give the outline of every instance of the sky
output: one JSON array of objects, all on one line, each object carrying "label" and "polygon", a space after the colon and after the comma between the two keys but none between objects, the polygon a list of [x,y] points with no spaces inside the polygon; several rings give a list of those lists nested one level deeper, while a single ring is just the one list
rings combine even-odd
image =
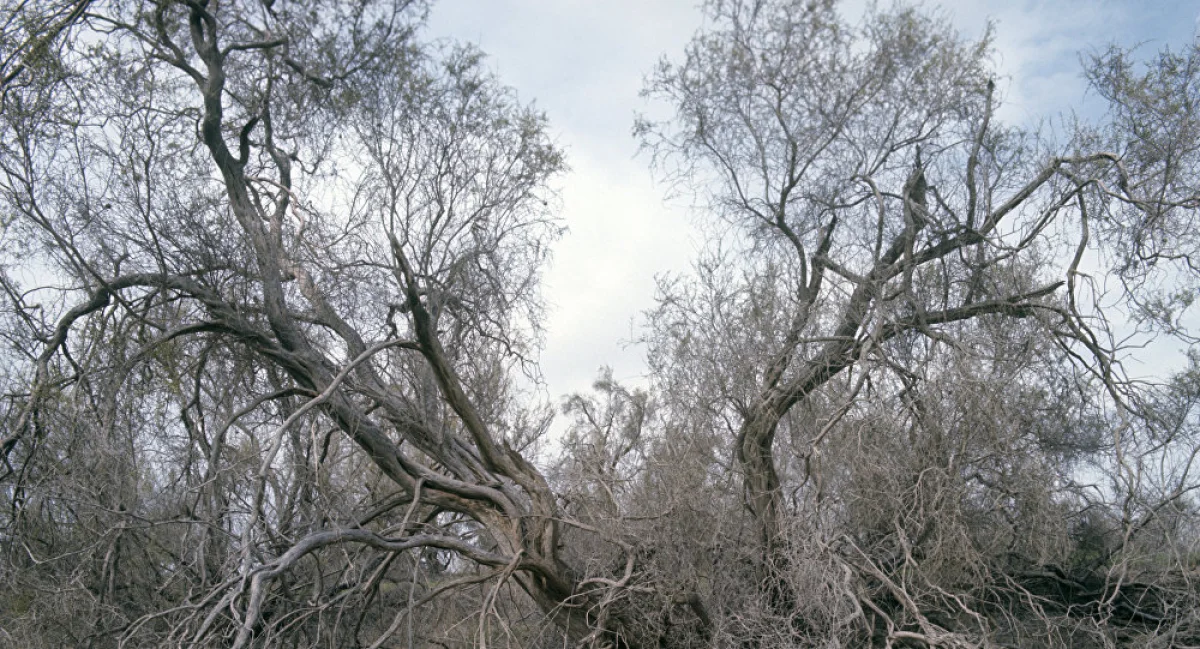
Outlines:
[{"label": "sky", "polygon": [[[569,229],[557,246],[543,289],[549,308],[542,362],[546,394],[552,399],[588,389],[601,366],[611,366],[617,379],[634,385],[645,381],[644,349],[633,343],[653,302],[657,275],[686,273],[702,244],[697,215],[685,196],[667,200],[667,186],[655,182],[647,156],[639,154],[630,130],[636,114],[654,110],[639,95],[645,77],[663,56],[677,60],[703,20],[697,0],[440,0],[431,11],[425,36],[473,43],[488,54],[491,69],[525,101],[531,101],[548,115],[552,136],[567,154],[570,171],[559,180],[563,224]],[[979,38],[993,22],[1005,122],[1028,123],[1088,104],[1087,88],[1080,72],[1079,55],[1112,44],[1135,46],[1148,56],[1166,45],[1177,47],[1190,43],[1200,24],[1200,0],[961,0],[957,2],[926,2],[923,6],[940,11],[968,38]],[[861,15],[867,0],[845,0],[841,9],[846,16]]]}]

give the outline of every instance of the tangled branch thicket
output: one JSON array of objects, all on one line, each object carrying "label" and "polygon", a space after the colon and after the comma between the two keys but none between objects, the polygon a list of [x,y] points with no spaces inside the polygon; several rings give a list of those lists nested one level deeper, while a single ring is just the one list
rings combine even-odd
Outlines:
[{"label": "tangled branch thicket", "polygon": [[667,121],[640,120],[634,132],[663,180],[698,198],[718,235],[686,276],[663,278],[643,335],[652,379],[635,390],[602,371],[593,391],[564,401],[565,435],[549,439],[554,410],[530,393],[543,321],[538,281],[560,224],[550,184],[566,167],[544,119],[489,73],[476,49],[420,40],[426,5],[416,0],[62,0],[0,3],[0,257],[0,386],[0,645],[18,647],[1118,647],[1200,647],[1199,355],[1189,352],[1177,374],[1134,380],[1123,367],[1148,337],[1192,345],[1186,322],[1197,288],[1200,131],[1200,45],[1141,60],[1116,47],[1087,57],[1084,71],[1106,116],[1044,134],[1000,123],[990,37],[969,43],[936,16],[898,5],[849,24],[831,0],[715,0],[706,4],[707,28],[648,77],[645,94],[676,109]]}]

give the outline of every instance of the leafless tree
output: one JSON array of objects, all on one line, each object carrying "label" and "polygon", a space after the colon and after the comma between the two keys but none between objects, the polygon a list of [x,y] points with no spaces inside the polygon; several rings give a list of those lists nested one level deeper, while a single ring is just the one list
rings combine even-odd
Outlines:
[{"label": "leafless tree", "polygon": [[[1172,590],[1172,601],[1130,566],[1185,584],[1185,561],[1154,562],[1128,545],[1160,511],[1189,502],[1194,439],[1169,450],[1153,432],[1152,392],[1125,377],[1110,311],[1127,304],[1137,327],[1187,337],[1178,320],[1194,294],[1195,137],[1195,49],[1165,54],[1142,69],[1117,48],[1088,60],[1089,79],[1113,108],[1102,125],[1073,125],[1054,139],[999,123],[989,36],[967,43],[938,18],[904,7],[869,13],[860,25],[848,25],[833,2],[747,1],[709,3],[710,28],[695,37],[680,62],[663,61],[645,92],[676,107],[672,120],[640,122],[636,130],[664,177],[703,199],[719,234],[691,277],[664,281],[648,338],[659,392],[687,417],[708,413],[701,426],[725,430],[758,543],[764,619],[743,634],[820,645],[856,630],[880,645],[979,646],[979,642],[1029,646],[1029,632],[1072,647],[1115,642],[1134,625],[1156,626],[1148,637],[1195,637],[1192,586]],[[1102,546],[1081,574],[1061,575],[1085,542]],[[827,587],[818,611],[808,610],[814,579]],[[1165,486],[1152,487],[1152,463]]]},{"label": "leafless tree", "polygon": [[[10,387],[4,439],[7,574],[24,586],[5,614],[48,643],[122,645],[383,644],[402,631],[412,638],[416,608],[455,588],[485,587],[476,615],[481,642],[515,590],[574,639],[605,633],[591,610],[608,582],[589,582],[560,559],[558,503],[545,478],[521,452],[545,431],[546,417],[516,399],[511,375],[528,367],[539,333],[538,273],[557,231],[545,182],[564,167],[542,119],[482,69],[480,54],[469,49],[423,45],[412,36],[426,9],[414,2],[163,2],[80,4],[81,14],[53,23],[61,46],[54,74],[25,62],[29,83],[9,87],[2,171],[9,259],[24,258],[7,276]],[[59,628],[38,624],[43,586],[87,623]]]},{"label": "leafless tree", "polygon": [[1147,331],[1190,342],[1182,319],[1194,293],[1197,48],[1142,63],[1118,48],[1087,60],[1087,75],[1111,110],[1103,123],[1070,125],[1053,138],[999,123],[989,41],[967,43],[936,17],[900,7],[848,24],[832,2],[714,1],[706,5],[711,27],[652,75],[647,91],[678,109],[672,120],[638,124],[641,141],[679,191],[698,191],[719,235],[688,276],[666,279],[645,333],[653,381],[635,390],[602,373],[594,391],[565,400],[565,436],[548,441],[552,411],[524,389],[537,378],[541,270],[559,230],[550,182],[565,166],[541,116],[486,71],[481,52],[419,39],[426,6],[415,0],[118,1],[5,5],[0,193],[4,198],[0,511],[0,643],[16,646],[453,647],[1183,646],[1197,644],[1197,363],[1158,386],[1128,378],[1114,312]]}]

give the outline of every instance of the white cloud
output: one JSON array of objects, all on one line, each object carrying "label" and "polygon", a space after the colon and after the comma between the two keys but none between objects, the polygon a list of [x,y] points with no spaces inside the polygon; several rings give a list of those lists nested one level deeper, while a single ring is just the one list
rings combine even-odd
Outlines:
[{"label": "white cloud", "polygon": [[693,2],[561,1],[512,0],[505,2],[444,2],[434,7],[429,34],[477,43],[489,56],[493,69],[526,100],[532,99],[548,114],[556,140],[566,149],[571,171],[562,181],[563,219],[570,230],[555,248],[555,259],[546,277],[544,293],[551,308],[546,324],[547,336],[542,368],[551,397],[588,389],[600,365],[611,365],[619,379],[637,379],[644,371],[641,350],[627,346],[641,313],[652,306],[656,273],[685,271],[696,249],[682,209],[665,204],[663,188],[653,185],[645,159],[635,158],[636,144],[629,134],[635,113],[642,108],[641,81],[661,56],[680,52],[699,24],[700,16]]},{"label": "white cloud", "polygon": [[[662,55],[677,57],[702,20],[695,0],[444,0],[433,9],[428,34],[479,44],[502,79],[548,113],[557,141],[567,150],[572,170],[562,183],[564,221],[571,230],[556,248],[554,264],[547,275],[546,296],[553,307],[549,315],[543,366],[551,397],[587,388],[601,364],[612,364],[619,379],[635,378],[644,371],[639,349],[625,349],[621,343],[631,338],[631,326],[652,303],[655,273],[684,270],[699,244],[681,207],[664,202],[665,188],[652,184],[646,159],[634,158],[636,146],[629,132],[635,113],[646,108],[638,96],[643,79]],[[996,48],[1007,104],[1001,116],[1009,120],[1027,121],[1082,105],[1087,87],[1079,72],[1078,52],[1117,41],[1126,45],[1144,41],[1151,52],[1165,43],[1188,43],[1199,19],[1193,2],[1173,1],[1143,2],[1108,0],[982,0],[941,3],[941,9],[968,38],[981,36],[989,19],[996,21]],[[856,0],[845,4],[847,14],[861,13],[866,0]]]}]

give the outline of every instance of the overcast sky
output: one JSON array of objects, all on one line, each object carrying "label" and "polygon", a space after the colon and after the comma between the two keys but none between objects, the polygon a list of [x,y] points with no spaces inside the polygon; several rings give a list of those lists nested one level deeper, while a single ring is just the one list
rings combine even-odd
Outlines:
[{"label": "overcast sky", "polygon": [[[570,230],[558,244],[544,291],[550,307],[542,366],[550,398],[587,389],[602,365],[612,366],[617,379],[636,382],[644,375],[643,349],[628,345],[653,301],[656,274],[685,272],[701,242],[685,200],[665,201],[665,187],[656,184],[630,133],[634,115],[647,109],[639,94],[644,77],[663,55],[676,60],[703,20],[696,0],[441,0],[432,11],[426,36],[474,43],[489,55],[490,67],[526,101],[532,101],[548,115],[554,137],[567,153],[571,171],[560,180],[564,223]],[[967,37],[980,37],[989,19],[996,24],[996,47],[1006,103],[1000,115],[1008,121],[1030,121],[1084,104],[1087,98],[1078,62],[1080,53],[1112,43],[1139,45],[1149,55],[1167,44],[1178,47],[1192,40],[1200,13],[1198,0],[964,0],[936,3]],[[861,13],[865,0],[844,2],[846,16]]]}]

